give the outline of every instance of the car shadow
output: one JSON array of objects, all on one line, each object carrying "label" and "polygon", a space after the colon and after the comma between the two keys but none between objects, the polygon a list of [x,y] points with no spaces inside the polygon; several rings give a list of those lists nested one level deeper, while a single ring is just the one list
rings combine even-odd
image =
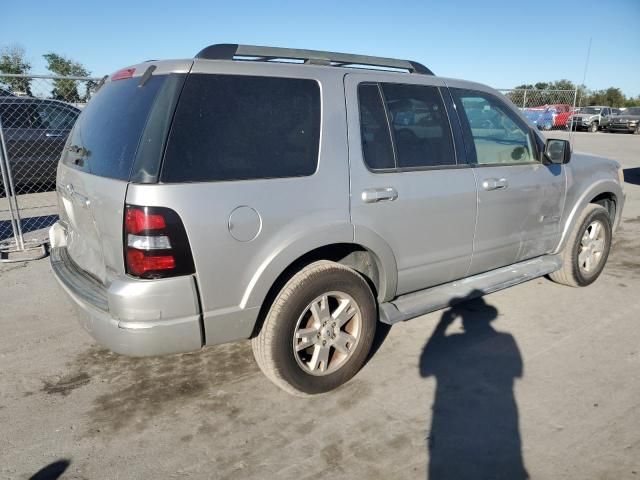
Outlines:
[{"label": "car shadow", "polygon": [[[58,219],[58,215],[45,215],[41,216],[21,218],[21,225],[23,234],[24,234],[41,229],[47,228],[53,225]],[[10,220],[0,220],[0,241],[13,237],[13,232]]]},{"label": "car shadow", "polygon": [[[481,293],[474,290],[468,297],[455,299],[443,313],[437,326],[423,349],[420,361],[420,373],[423,378],[435,376],[437,386],[432,411],[432,422],[428,437],[428,478],[432,480],[453,479],[504,479],[515,480],[528,478],[522,455],[517,406],[513,389],[515,379],[523,376],[522,358],[515,340],[509,333],[496,331],[490,323],[498,317],[498,310],[477,296]],[[446,335],[446,330],[457,318],[461,319],[463,332]]]},{"label": "car shadow", "polygon": [[624,182],[629,184],[640,185],[640,167],[636,167],[632,168],[628,168],[623,170],[624,178]]}]

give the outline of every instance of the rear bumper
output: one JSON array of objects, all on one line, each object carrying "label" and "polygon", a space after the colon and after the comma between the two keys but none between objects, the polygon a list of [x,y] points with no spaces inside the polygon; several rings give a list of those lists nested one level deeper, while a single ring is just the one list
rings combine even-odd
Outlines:
[{"label": "rear bumper", "polygon": [[79,269],[69,257],[64,246],[51,249],[51,264],[54,275],[80,312],[80,323],[98,343],[117,353],[133,356],[147,356],[192,351],[203,347],[203,338],[197,292],[194,279],[189,276],[147,281],[137,280],[114,280],[106,287]]}]

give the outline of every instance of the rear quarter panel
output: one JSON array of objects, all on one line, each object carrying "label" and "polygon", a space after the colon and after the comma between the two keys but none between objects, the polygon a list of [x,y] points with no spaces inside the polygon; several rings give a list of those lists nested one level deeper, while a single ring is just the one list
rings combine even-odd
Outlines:
[{"label": "rear quarter panel", "polygon": [[[325,68],[235,62],[195,61],[192,73],[240,74],[314,79],[319,83],[321,95],[321,129],[318,168],[313,175],[305,177],[217,182],[145,185],[131,184],[126,198],[129,204],[164,206],[174,209],[183,221],[194,257],[207,344],[218,343],[250,336],[262,302],[276,279],[288,265],[307,252],[323,245],[353,241],[353,230],[349,216],[349,180],[346,123],[341,75]],[[254,240],[240,242],[232,236],[229,229],[231,213],[238,207],[253,209],[259,216],[259,233]]]}]

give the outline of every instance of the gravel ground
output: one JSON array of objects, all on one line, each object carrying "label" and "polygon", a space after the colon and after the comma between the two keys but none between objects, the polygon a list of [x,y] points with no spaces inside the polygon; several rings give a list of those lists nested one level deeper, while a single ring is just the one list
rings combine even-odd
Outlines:
[{"label": "gravel ground", "polygon": [[[334,393],[311,399],[292,398],[265,380],[254,363],[248,342],[207,348],[197,353],[136,360],[116,355],[96,346],[78,324],[75,311],[54,282],[48,260],[0,266],[0,478],[25,479],[47,466],[50,479],[66,468],[62,478],[245,478],[362,478],[371,479],[426,478],[430,464],[436,478],[438,467],[456,471],[455,478],[479,478],[491,468],[486,452],[498,445],[509,466],[503,478],[522,478],[525,472],[534,479],[640,479],[640,256],[640,136],[578,133],[574,137],[576,149],[617,158],[626,168],[627,205],[610,260],[602,277],[590,287],[572,290],[541,278],[465,304],[448,313],[463,318],[452,323],[443,339],[436,326],[450,315],[439,311],[391,328],[364,369],[348,384]],[[455,453],[461,439],[479,452],[464,459]],[[465,406],[470,397],[483,407],[475,412]]]}]

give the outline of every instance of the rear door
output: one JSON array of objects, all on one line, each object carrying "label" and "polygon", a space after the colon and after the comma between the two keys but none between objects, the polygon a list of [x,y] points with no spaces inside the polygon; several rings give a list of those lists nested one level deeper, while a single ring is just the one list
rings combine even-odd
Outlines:
[{"label": "rear door", "polygon": [[565,167],[561,165],[546,165],[541,163],[535,135],[523,120],[502,100],[488,92],[455,88],[451,88],[465,135],[467,150],[471,155],[478,184],[478,216],[470,274],[479,273],[548,253],[557,245],[561,234],[560,219],[564,204],[565,186]]},{"label": "rear door", "polygon": [[[123,210],[129,180],[134,167],[144,151],[158,150],[155,155],[155,176],[159,167],[162,147],[166,133],[167,125],[155,130],[150,128],[159,123],[156,119],[170,118],[171,107],[162,98],[170,95],[171,75],[154,75],[145,79],[138,76],[124,78],[106,82],[92,98],[79,117],[64,148],[58,170],[57,181],[61,218],[67,228],[67,247],[70,257],[83,269],[104,283],[112,276],[124,273],[123,250]],[[149,176],[153,178],[153,166],[146,165]]]},{"label": "rear door", "polygon": [[398,75],[379,74],[374,82],[368,74],[348,74],[345,79],[349,132],[349,153],[351,173],[351,215],[355,230],[355,241],[362,231],[373,232],[390,246],[395,256],[398,270],[397,295],[464,277],[470,264],[476,213],[476,188],[472,170],[465,162],[461,147],[457,151],[444,98],[440,95],[443,83],[439,78],[411,75],[398,84]]}]

